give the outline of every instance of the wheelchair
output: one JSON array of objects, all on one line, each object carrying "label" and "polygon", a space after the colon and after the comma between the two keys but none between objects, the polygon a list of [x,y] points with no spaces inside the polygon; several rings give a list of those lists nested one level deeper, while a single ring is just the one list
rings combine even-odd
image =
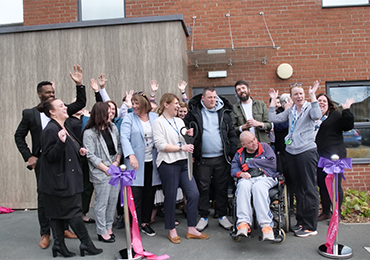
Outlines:
[{"label": "wheelchair", "polygon": [[[286,232],[288,232],[290,228],[289,205],[287,190],[285,183],[285,179],[283,175],[278,175],[278,184],[269,190],[270,204],[270,209],[273,216],[273,230],[275,239],[271,242],[276,243],[283,243],[286,237]],[[233,225],[230,229],[230,235],[233,241],[238,242],[241,240],[241,236],[237,236],[237,232],[236,199],[235,193],[234,191],[234,196],[231,198],[232,202],[232,207]],[[258,225],[255,213],[253,213],[253,226],[251,234],[253,233],[253,229],[257,229]],[[235,185],[235,190],[237,185],[237,179]],[[261,236],[258,240],[262,241]],[[250,236],[253,237],[253,235]]]}]

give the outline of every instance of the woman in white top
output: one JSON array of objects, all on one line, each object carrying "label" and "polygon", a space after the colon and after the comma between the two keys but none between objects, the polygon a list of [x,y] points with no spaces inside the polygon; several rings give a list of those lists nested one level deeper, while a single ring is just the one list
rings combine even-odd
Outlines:
[{"label": "woman in white top", "polygon": [[[184,127],[184,121],[176,116],[179,108],[179,100],[177,96],[171,93],[167,93],[162,96],[158,110],[159,116],[153,123],[153,133],[155,145],[158,151],[158,154],[156,162],[161,180],[164,194],[165,195],[164,204],[165,228],[169,230],[168,238],[172,243],[179,244],[181,240],[177,233],[175,226],[175,213],[177,189],[181,187],[187,200],[187,214],[188,228],[186,236],[187,239],[208,239],[209,236],[196,230],[197,218],[197,209],[199,197],[199,193],[194,178],[189,181],[187,162],[187,152],[193,153],[194,148],[193,144],[186,144],[184,139],[180,132],[182,127]],[[192,128],[185,133],[192,135]]]},{"label": "woman in white top", "polygon": [[141,225],[141,230],[150,237],[156,234],[149,224],[151,219],[151,215],[154,203],[154,197],[156,190],[156,186],[161,184],[155,163],[157,155],[157,151],[154,145],[152,135],[152,127],[153,121],[158,117],[157,113],[151,112],[151,105],[149,99],[143,92],[133,94],[131,100],[134,113],[130,113],[126,115],[122,123],[120,133],[123,152],[125,158],[124,161],[129,170],[136,169],[136,178],[133,182],[132,188],[135,205],[137,212],[138,220]]}]

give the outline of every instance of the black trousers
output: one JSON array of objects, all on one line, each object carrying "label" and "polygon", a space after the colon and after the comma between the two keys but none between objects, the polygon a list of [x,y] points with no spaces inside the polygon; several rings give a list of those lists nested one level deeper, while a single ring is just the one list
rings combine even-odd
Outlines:
[{"label": "black trousers", "polygon": [[294,155],[287,152],[285,156],[287,169],[289,169],[289,176],[291,180],[292,189],[296,195],[297,206],[296,219],[298,225],[302,225],[303,229],[312,231],[317,230],[317,225],[319,202],[317,179],[317,170],[318,154],[316,148]]},{"label": "black trousers", "polygon": [[84,189],[82,193],[81,192],[82,198],[82,211],[85,216],[89,211],[91,199],[93,192],[94,188],[92,183],[90,182],[89,177],[89,169],[88,162],[86,158],[87,157],[81,157],[81,159],[80,159],[83,175],[83,185]]},{"label": "black trousers", "polygon": [[[317,168],[317,181],[319,188],[320,195],[322,208],[324,214],[329,215],[331,214],[331,205],[332,205],[330,197],[326,186],[325,179],[327,175],[323,170],[323,168]],[[342,201],[343,203],[343,198],[342,179],[342,175],[338,173],[338,186],[339,204],[338,206],[339,214],[340,216]]]},{"label": "black trousers", "polygon": [[224,155],[219,157],[211,158],[202,158],[202,162],[199,164],[194,164],[194,177],[196,181],[198,187],[199,195],[199,200],[198,209],[199,213],[202,218],[208,218],[210,213],[209,209],[210,193],[210,186],[212,182],[214,186],[216,203],[215,208],[215,213],[221,217],[227,215],[228,187],[228,183],[231,169],[229,164],[225,160]]},{"label": "black trousers", "polygon": [[178,187],[180,187],[184,193],[184,197],[186,197],[187,201],[187,221],[188,227],[195,227],[197,223],[197,207],[198,203],[199,195],[196,183],[194,179],[189,180],[188,171],[187,160],[182,160],[169,164],[162,162],[158,168],[158,172],[162,182],[162,186],[164,195],[164,207],[165,229],[171,230],[175,228],[175,221],[176,199]]},{"label": "black trousers", "polygon": [[39,224],[40,226],[40,235],[50,234],[50,223],[49,218],[46,217],[45,211],[44,198],[43,193],[39,191],[38,186],[39,179],[40,175],[40,165],[39,161],[37,161],[35,169],[35,173],[37,182],[37,202],[38,208],[37,208]]},{"label": "black trousers", "polygon": [[131,186],[134,199],[138,220],[139,224],[145,223],[150,224],[151,216],[154,205],[154,201],[156,189],[156,186],[152,186],[152,176],[153,166],[152,162],[145,162],[144,171],[144,186]]}]

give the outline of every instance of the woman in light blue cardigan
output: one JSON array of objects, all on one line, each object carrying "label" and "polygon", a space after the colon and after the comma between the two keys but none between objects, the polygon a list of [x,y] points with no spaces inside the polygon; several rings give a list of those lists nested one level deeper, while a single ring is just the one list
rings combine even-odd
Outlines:
[{"label": "woman in light blue cardigan", "polygon": [[134,93],[131,100],[134,113],[127,114],[122,123],[120,134],[125,164],[128,170],[136,169],[136,178],[133,182],[132,189],[138,220],[141,225],[141,230],[150,237],[156,234],[149,224],[151,219],[151,215],[154,203],[154,198],[156,190],[156,186],[161,184],[155,163],[157,155],[157,150],[154,146],[152,131],[152,122],[158,117],[156,113],[151,112],[151,105],[149,99],[142,91],[138,93]]}]

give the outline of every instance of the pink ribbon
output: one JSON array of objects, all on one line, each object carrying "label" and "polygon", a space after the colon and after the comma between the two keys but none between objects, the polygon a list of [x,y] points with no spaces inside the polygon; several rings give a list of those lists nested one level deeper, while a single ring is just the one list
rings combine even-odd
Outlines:
[{"label": "pink ribbon", "polygon": [[[335,161],[320,157],[318,164],[318,167],[323,168],[323,171],[327,173],[325,181],[329,195],[333,204],[333,191],[332,186],[333,180],[335,176],[333,175],[340,173],[342,174],[344,181],[345,179],[343,173],[345,168],[350,169],[352,168],[352,158],[346,158]],[[338,231],[339,221],[338,214],[339,216],[338,205],[339,203],[337,186],[335,187],[336,201],[336,206],[333,212],[329,225],[327,235],[327,242],[324,244],[327,248],[327,253],[333,254],[333,245]]]},{"label": "pink ribbon", "polygon": [[145,257],[148,259],[152,260],[159,260],[171,258],[167,255],[157,256],[154,254],[143,250],[143,249],[138,223],[135,205],[134,206],[134,201],[131,188],[129,185],[127,188],[128,205],[133,219],[132,228],[132,236],[131,234],[132,239],[131,244],[132,242],[132,247],[136,253],[135,258],[138,256]]},{"label": "pink ribbon", "polygon": [[5,213],[10,213],[15,211],[10,208],[0,207],[0,214]]},{"label": "pink ribbon", "polygon": [[121,207],[125,206],[124,205],[123,198],[123,187],[126,186],[130,186],[132,185],[132,181],[136,178],[136,171],[134,170],[123,171],[118,167],[117,167],[112,164],[109,168],[107,172],[109,174],[112,176],[109,182],[109,184],[115,187],[120,183],[120,191],[121,189],[120,195],[120,199]]}]

